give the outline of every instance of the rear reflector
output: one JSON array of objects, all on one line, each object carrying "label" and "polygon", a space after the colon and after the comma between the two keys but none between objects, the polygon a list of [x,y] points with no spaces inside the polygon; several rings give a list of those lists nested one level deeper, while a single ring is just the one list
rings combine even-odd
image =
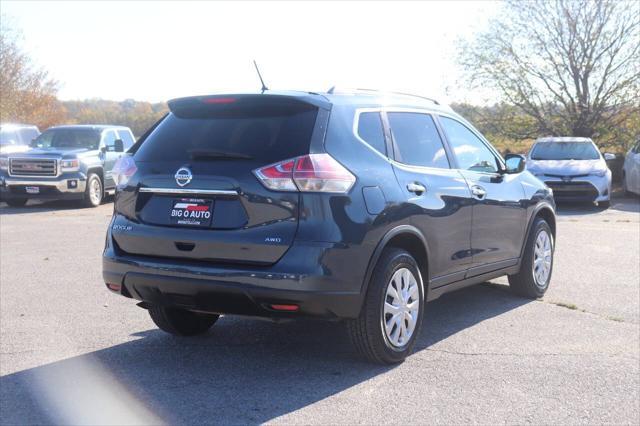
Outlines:
[{"label": "rear reflector", "polygon": [[299,310],[299,306],[298,305],[286,304],[273,304],[269,306],[274,310],[294,312]]},{"label": "rear reflector", "polygon": [[117,292],[119,293],[121,289],[121,285],[119,284],[110,283],[106,283],[106,286],[112,291]]},{"label": "rear reflector", "polygon": [[354,184],[356,179],[348,170],[329,155],[330,154],[311,154],[287,160],[255,170],[254,173],[266,188],[273,190],[280,191],[290,191],[344,193],[348,192]]}]

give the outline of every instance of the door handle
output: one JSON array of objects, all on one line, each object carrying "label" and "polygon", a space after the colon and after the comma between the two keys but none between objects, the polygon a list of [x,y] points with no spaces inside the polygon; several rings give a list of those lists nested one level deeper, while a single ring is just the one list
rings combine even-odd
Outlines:
[{"label": "door handle", "polygon": [[416,182],[412,183],[407,184],[407,190],[410,192],[415,193],[419,195],[425,192],[426,192],[426,188],[421,184]]},{"label": "door handle", "polygon": [[482,187],[478,185],[475,185],[471,186],[471,192],[474,198],[481,200],[485,198],[486,194],[486,190]]}]

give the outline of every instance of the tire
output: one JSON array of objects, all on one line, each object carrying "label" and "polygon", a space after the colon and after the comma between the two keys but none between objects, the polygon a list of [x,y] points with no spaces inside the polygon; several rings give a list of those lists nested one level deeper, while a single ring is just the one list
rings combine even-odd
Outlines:
[{"label": "tire", "polygon": [[[352,342],[359,353],[370,361],[379,364],[393,364],[401,362],[412,352],[417,337],[420,333],[424,312],[425,301],[422,280],[417,262],[407,251],[392,248],[384,250],[374,269],[361,312],[357,319],[348,320],[347,326]],[[406,297],[401,300],[402,294],[395,298],[388,294],[389,288],[395,290],[394,281],[396,286],[407,290]],[[400,308],[400,321],[394,321],[394,314],[388,311],[385,305],[396,306]],[[403,324],[406,333],[402,339]],[[387,322],[391,325],[388,329],[384,326]]]},{"label": "tire", "polygon": [[607,209],[609,208],[611,204],[610,200],[606,201],[598,202],[598,207],[605,209]]},{"label": "tire", "polygon": [[199,314],[182,309],[166,307],[158,305],[151,305],[148,310],[151,318],[158,328],[173,335],[182,336],[193,336],[205,333],[211,328],[218,319],[219,315],[210,314],[212,315]]},{"label": "tire", "polygon": [[28,200],[27,198],[11,198],[4,201],[11,207],[21,207],[25,206]]},{"label": "tire", "polygon": [[[521,264],[520,271],[516,274],[508,277],[511,290],[516,294],[520,296],[533,299],[540,298],[544,295],[548,288],[552,274],[554,253],[554,238],[550,227],[544,219],[540,218],[536,218],[532,226],[528,237],[524,254]],[[536,257],[543,255],[539,268],[545,268],[546,274],[536,275],[534,271],[534,264]],[[536,254],[536,246],[542,246],[542,250]],[[540,235],[545,233],[548,243],[546,247],[545,237]],[[548,264],[546,261],[548,256]]]},{"label": "tire", "polygon": [[[87,178],[86,187],[83,200],[83,205],[86,207],[98,207],[101,203],[104,197],[104,187],[101,179],[98,174],[93,173],[89,173]],[[96,191],[92,195],[92,189]]]}]

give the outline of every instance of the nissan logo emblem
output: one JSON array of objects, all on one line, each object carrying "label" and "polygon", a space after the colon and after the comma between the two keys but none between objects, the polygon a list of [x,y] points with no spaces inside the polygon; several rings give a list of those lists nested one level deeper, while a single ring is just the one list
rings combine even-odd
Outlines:
[{"label": "nissan logo emblem", "polygon": [[177,184],[182,187],[185,186],[191,182],[193,176],[189,168],[185,167],[180,167],[182,168],[178,169],[174,177],[176,181]]}]

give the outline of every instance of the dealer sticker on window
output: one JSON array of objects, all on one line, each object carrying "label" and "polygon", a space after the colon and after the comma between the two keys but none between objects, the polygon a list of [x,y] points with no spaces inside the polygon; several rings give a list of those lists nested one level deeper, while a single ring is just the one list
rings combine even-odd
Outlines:
[{"label": "dealer sticker on window", "polygon": [[173,205],[170,214],[170,221],[172,224],[189,226],[209,227],[211,224],[213,213],[213,203],[211,200],[197,199],[179,199],[173,201]]}]

